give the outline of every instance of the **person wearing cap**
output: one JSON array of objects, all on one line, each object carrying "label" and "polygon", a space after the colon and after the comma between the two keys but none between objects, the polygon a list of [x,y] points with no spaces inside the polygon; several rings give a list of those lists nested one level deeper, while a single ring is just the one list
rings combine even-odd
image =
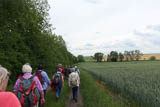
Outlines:
[{"label": "person wearing cap", "polygon": [[[56,94],[56,100],[58,100],[60,96],[62,88],[63,86],[64,88],[64,78],[62,74],[62,70],[60,67],[55,73],[52,78],[54,80],[53,83],[55,88]],[[57,83],[55,82],[58,81]]]},{"label": "person wearing cap", "polygon": [[68,86],[72,88],[73,100],[75,100],[76,103],[78,100],[78,90],[80,83],[80,79],[79,75],[77,71],[74,70],[76,69],[72,69],[72,72],[69,76],[69,82],[68,80],[69,84],[70,85]]},{"label": "person wearing cap", "polygon": [[[35,84],[38,89],[38,90],[40,94],[40,103],[43,104],[45,102],[43,89],[41,84],[37,76],[34,76],[33,79],[34,82],[35,80]],[[28,80],[29,79],[34,75],[30,74],[32,73],[32,69],[30,65],[27,63],[23,65],[22,70],[22,72],[25,74],[21,77]],[[20,78],[18,79],[17,80],[14,86],[14,91],[17,96],[17,94],[20,88],[21,79],[20,81],[21,78]],[[35,106],[33,107],[38,107],[38,104]]]},{"label": "person wearing cap", "polygon": [[7,87],[8,83],[8,80],[10,75],[11,74],[7,71],[8,70],[0,65],[0,107],[21,107],[20,103],[18,99],[15,95],[16,94],[14,94],[11,92],[9,92],[5,91]]},{"label": "person wearing cap", "polygon": [[74,67],[75,72],[79,72],[77,73],[80,74],[80,72],[77,66]]}]

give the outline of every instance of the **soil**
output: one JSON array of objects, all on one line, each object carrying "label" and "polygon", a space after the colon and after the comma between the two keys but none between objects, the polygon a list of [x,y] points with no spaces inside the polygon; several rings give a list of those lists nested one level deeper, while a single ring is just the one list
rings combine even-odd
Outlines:
[{"label": "soil", "polygon": [[78,94],[78,101],[76,102],[73,100],[72,89],[69,94],[68,99],[66,106],[67,107],[83,107],[83,101],[82,96],[80,92],[80,88],[79,87]]}]

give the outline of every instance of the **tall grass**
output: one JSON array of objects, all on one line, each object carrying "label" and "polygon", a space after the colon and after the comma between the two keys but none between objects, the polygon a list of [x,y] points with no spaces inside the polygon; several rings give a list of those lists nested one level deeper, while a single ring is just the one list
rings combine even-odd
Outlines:
[{"label": "tall grass", "polygon": [[148,107],[159,107],[160,105],[160,68],[159,70],[160,61],[142,61],[138,62],[134,61],[136,62],[130,62],[104,63],[84,63],[80,65],[82,68],[89,72],[90,72],[105,82],[111,87],[114,92],[122,94],[121,95],[121,96],[125,96],[128,100],[133,101],[134,101],[141,106]]},{"label": "tall grass", "polygon": [[125,107],[125,106],[121,101],[121,100],[117,98],[113,98],[113,97],[109,95],[110,94],[105,92],[107,91],[103,88],[97,85],[96,86],[95,80],[90,74],[81,70],[80,79],[81,77],[81,83],[80,85],[81,89],[81,93],[83,97],[84,105],[84,107]]}]

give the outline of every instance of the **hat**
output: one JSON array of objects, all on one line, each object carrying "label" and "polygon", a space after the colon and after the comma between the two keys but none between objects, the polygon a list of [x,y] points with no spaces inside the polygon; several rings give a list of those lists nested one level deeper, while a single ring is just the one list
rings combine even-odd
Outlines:
[{"label": "hat", "polygon": [[74,67],[77,68],[77,66]]},{"label": "hat", "polygon": [[58,64],[58,66],[62,66],[62,64]]},{"label": "hat", "polygon": [[32,70],[31,66],[27,63],[23,65],[22,70],[23,73],[28,73],[26,72],[31,73],[32,71]]}]

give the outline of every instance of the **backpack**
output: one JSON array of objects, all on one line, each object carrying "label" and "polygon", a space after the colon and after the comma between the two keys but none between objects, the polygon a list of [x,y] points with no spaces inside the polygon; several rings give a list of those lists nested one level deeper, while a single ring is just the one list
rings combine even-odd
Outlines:
[{"label": "backpack", "polygon": [[77,86],[78,82],[76,81],[78,81],[76,77],[76,75],[71,75],[71,85],[73,86]]},{"label": "backpack", "polygon": [[20,84],[20,88],[17,95],[20,102],[22,106],[29,107],[31,107],[37,104],[40,99],[40,94],[37,87],[36,86],[35,81],[33,79],[34,76],[32,76],[32,77],[28,79],[29,80],[23,78],[23,77],[19,80],[21,81]]},{"label": "backpack", "polygon": [[62,79],[62,74],[59,72],[57,72],[54,77],[54,83],[53,81],[54,85],[59,85],[61,83]]},{"label": "backpack", "polygon": [[41,72],[43,71],[39,71],[34,74],[39,78],[41,84],[43,84],[44,83],[43,78]]}]

